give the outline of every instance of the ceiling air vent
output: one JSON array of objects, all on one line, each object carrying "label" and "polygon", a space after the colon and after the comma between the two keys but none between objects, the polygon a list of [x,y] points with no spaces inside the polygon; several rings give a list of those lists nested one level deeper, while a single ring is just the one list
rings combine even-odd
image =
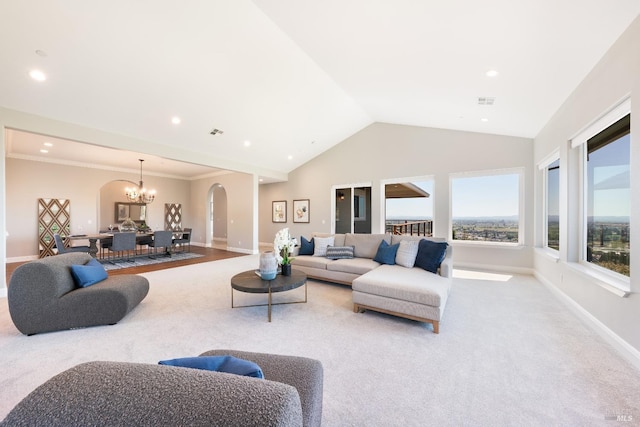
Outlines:
[{"label": "ceiling air vent", "polygon": [[495,97],[478,97],[478,105],[493,105],[495,101]]},{"label": "ceiling air vent", "polygon": [[214,128],[210,133],[210,134],[215,136],[216,135],[220,134],[220,135],[224,133],[223,131],[216,128]]}]

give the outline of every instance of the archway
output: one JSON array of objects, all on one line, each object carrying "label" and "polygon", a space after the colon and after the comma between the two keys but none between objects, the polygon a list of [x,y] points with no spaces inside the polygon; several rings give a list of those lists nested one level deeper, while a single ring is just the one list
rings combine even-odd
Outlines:
[{"label": "archway", "polygon": [[207,220],[206,247],[217,247],[223,249],[227,249],[227,195],[226,190],[222,184],[216,183],[209,188],[207,199]]}]

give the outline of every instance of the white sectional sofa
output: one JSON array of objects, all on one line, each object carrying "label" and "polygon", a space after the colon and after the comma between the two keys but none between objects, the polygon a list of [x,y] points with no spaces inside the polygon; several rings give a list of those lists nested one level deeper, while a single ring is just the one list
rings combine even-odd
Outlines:
[{"label": "white sectional sofa", "polygon": [[[433,242],[443,242],[443,239],[428,238],[413,236],[382,234],[339,234],[331,235],[315,233],[313,237],[315,245],[315,255],[300,255],[297,247],[292,264],[297,269],[304,271],[308,277],[352,286],[353,294],[354,311],[361,312],[371,310],[433,324],[434,333],[439,333],[439,326],[451,287],[452,263],[452,247],[448,246],[436,274],[417,266],[410,267],[405,258],[402,259],[404,265],[379,263],[375,259],[382,241],[391,246],[404,241],[419,241],[423,239]],[[327,258],[321,248],[331,237],[334,249],[343,248],[353,248],[353,258],[333,259]]]}]

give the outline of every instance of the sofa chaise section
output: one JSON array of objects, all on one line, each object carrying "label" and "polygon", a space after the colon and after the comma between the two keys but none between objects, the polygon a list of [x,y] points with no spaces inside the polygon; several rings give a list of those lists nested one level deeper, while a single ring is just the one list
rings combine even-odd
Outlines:
[{"label": "sofa chaise section", "polygon": [[389,265],[382,265],[374,270],[354,280],[352,284],[352,296],[355,312],[362,312],[366,310],[371,310],[432,324],[434,333],[439,333],[439,324],[443,314],[452,282],[448,278],[417,268],[407,268]]}]

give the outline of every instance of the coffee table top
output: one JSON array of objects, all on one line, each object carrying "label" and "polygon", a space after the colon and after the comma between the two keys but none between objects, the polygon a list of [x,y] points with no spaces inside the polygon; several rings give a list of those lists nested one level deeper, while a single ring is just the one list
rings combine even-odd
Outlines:
[{"label": "coffee table top", "polygon": [[281,292],[295,289],[301,286],[306,282],[307,278],[306,274],[299,270],[292,269],[290,277],[279,274],[273,280],[269,281],[262,280],[256,273],[254,269],[237,274],[231,278],[231,287],[238,291],[253,293],[269,293],[269,287],[271,292]]}]

